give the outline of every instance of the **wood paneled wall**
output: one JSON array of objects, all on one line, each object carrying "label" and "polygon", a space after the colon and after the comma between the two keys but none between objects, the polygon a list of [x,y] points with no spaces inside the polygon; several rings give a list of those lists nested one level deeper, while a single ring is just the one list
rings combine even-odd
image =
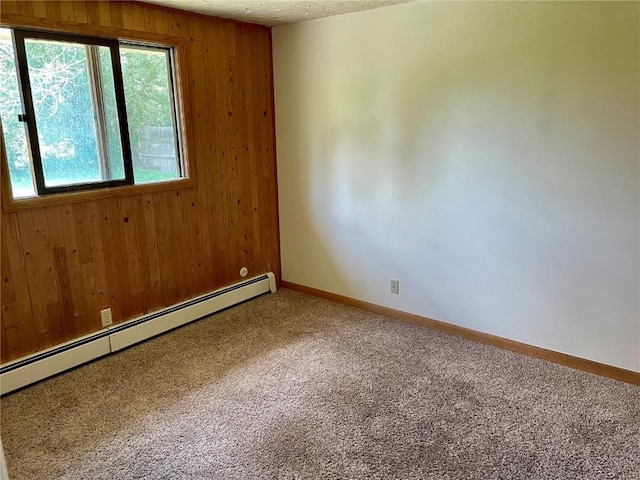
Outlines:
[{"label": "wood paneled wall", "polygon": [[187,50],[182,82],[188,82],[188,120],[198,182],[193,188],[92,199],[87,201],[12,211],[2,211],[1,294],[1,358],[3,363],[101,329],[100,309],[112,307],[114,324],[240,280],[239,269],[247,265],[251,277],[271,270],[280,277],[270,29],[130,2],[50,1],[1,1],[0,17],[5,24],[46,27],[53,24],[59,29],[86,31],[87,25],[119,32],[148,32],[183,37]]}]

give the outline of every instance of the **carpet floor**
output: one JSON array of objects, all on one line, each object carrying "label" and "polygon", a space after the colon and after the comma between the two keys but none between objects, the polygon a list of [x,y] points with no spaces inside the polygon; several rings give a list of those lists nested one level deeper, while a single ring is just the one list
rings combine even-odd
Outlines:
[{"label": "carpet floor", "polygon": [[265,478],[576,479],[640,479],[640,388],[632,386],[287,290],[266,295],[10,395],[1,400],[1,431],[11,479],[242,479]]}]

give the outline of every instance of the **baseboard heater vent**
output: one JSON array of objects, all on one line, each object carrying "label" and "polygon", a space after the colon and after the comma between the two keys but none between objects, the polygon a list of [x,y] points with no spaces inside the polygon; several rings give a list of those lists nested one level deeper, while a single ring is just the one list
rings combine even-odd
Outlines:
[{"label": "baseboard heater vent", "polygon": [[92,360],[127,347],[255,297],[264,293],[277,291],[273,273],[268,273],[215,291],[155,312],[107,328],[95,333],[8,363],[0,367],[0,396]]}]

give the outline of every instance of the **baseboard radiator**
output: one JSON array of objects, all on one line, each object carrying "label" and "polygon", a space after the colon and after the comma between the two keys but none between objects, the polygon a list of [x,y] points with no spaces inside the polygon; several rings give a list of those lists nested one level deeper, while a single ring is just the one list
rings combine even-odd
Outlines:
[{"label": "baseboard radiator", "polygon": [[178,327],[268,292],[274,293],[276,289],[275,276],[270,272],[172,306],[104,329],[97,332],[11,362],[0,367],[0,396],[100,357],[104,356],[158,335]]}]

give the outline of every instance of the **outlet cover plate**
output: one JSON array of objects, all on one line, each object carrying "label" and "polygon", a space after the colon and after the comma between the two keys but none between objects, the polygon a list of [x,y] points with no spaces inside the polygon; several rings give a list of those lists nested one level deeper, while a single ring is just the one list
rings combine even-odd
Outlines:
[{"label": "outlet cover plate", "polygon": [[101,314],[102,327],[104,328],[112,325],[113,323],[112,317],[112,313],[110,308],[105,309],[101,310],[100,314]]}]

